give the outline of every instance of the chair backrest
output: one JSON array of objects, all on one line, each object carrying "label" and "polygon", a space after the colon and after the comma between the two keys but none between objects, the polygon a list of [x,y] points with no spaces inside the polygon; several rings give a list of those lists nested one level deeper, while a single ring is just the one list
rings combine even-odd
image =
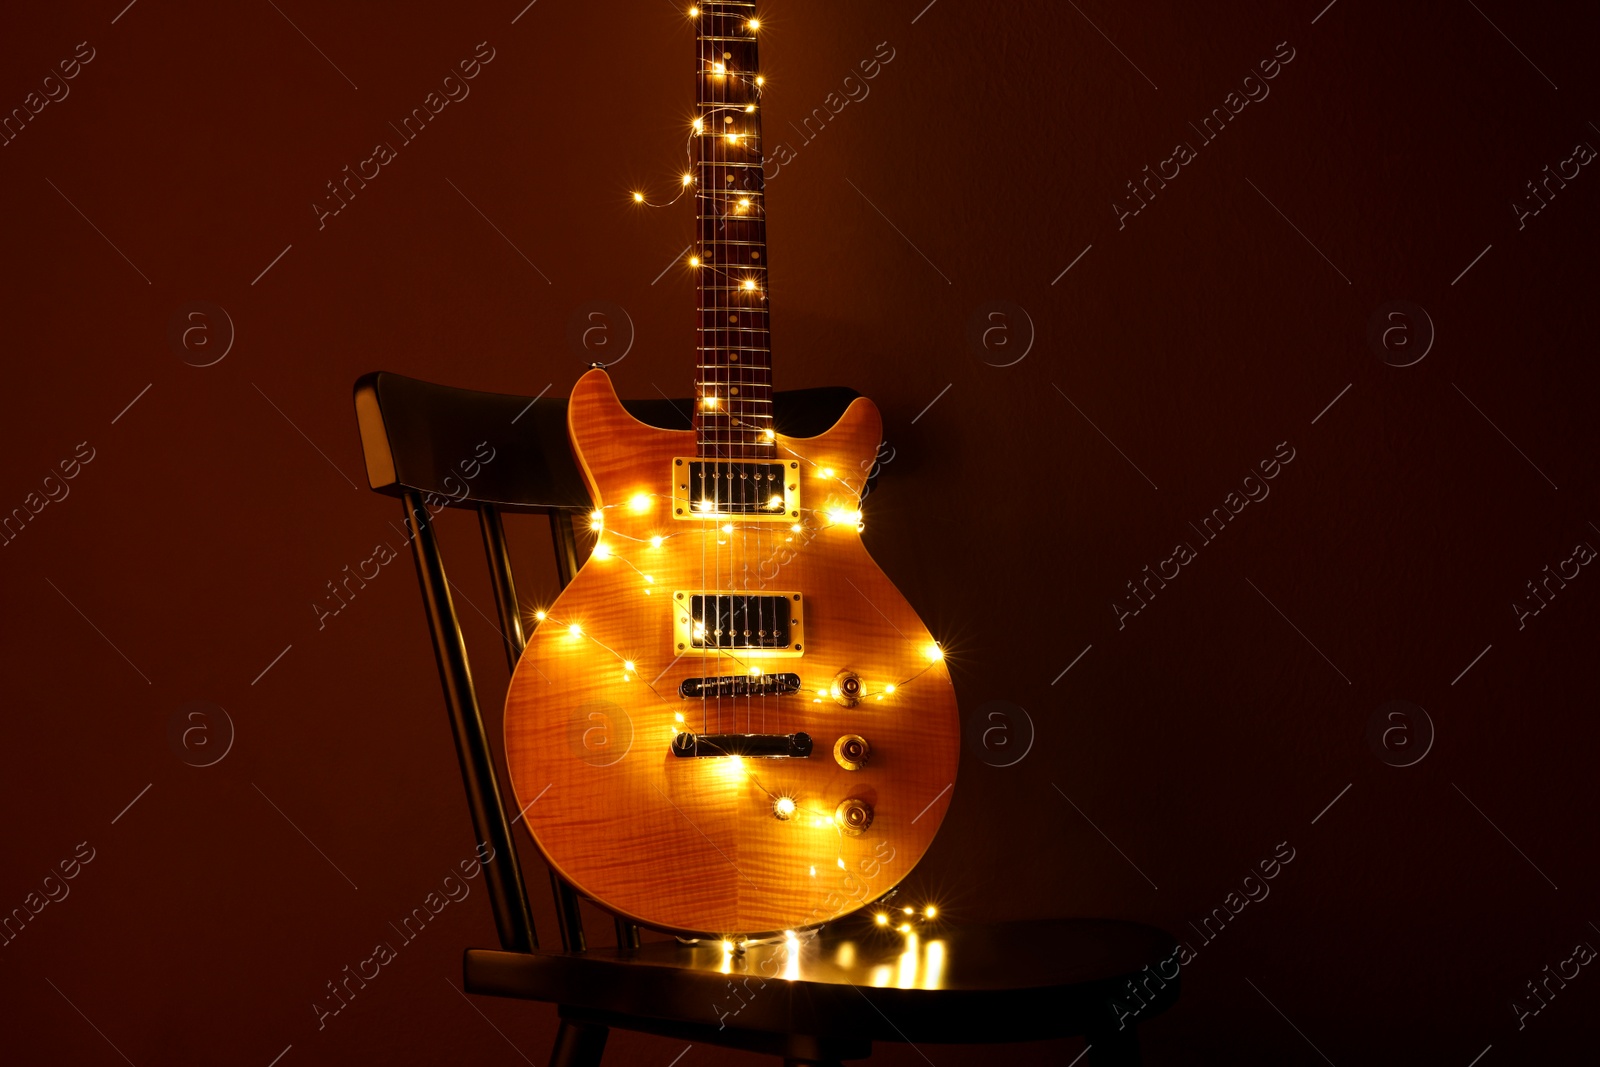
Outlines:
[{"label": "chair backrest", "polygon": [[[560,583],[565,587],[578,566],[573,518],[594,506],[569,447],[565,398],[519,396],[453,388],[379,371],[358,379],[353,395],[371,489],[401,500],[476,839],[489,845],[499,861],[486,867],[486,883],[502,949],[527,952],[539,946],[532,914],[471,673],[467,650],[431,518],[444,507],[477,511],[508,663],[514,668],[524,646],[524,629],[501,518],[503,511],[549,515]],[[775,428],[788,436],[807,437],[825,432],[858,394],[837,386],[773,394]],[[551,871],[561,943],[567,951],[584,951],[586,944],[575,891]],[[635,419],[666,428],[689,428],[691,400],[623,401]],[[618,947],[637,946],[637,930],[618,920]]]}]

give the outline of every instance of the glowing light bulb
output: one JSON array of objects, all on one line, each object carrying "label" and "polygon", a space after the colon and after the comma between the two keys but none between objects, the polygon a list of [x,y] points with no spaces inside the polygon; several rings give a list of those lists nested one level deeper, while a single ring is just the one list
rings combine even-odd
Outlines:
[{"label": "glowing light bulb", "polygon": [[790,529],[792,533],[797,534],[802,533],[802,527],[800,523],[796,523],[791,525]]},{"label": "glowing light bulb", "polygon": [[748,291],[753,291],[756,287],[756,282],[752,279],[746,279],[743,284],[743,288]]},{"label": "glowing light bulb", "polygon": [[809,869],[809,876],[815,878],[816,876],[816,868],[813,864]]},{"label": "glowing light bulb", "polygon": [[568,628],[569,635],[575,638],[580,637],[583,635],[582,627],[577,624],[571,624]]},{"label": "glowing light bulb", "polygon": [[700,258],[697,256],[690,256],[689,265],[693,268],[698,268],[701,264]]},{"label": "glowing light bulb", "polygon": [[679,723],[684,723],[685,719],[684,715],[680,712],[679,713],[675,713],[674,717],[675,721]]},{"label": "glowing light bulb", "polygon": [[644,195],[640,192],[635,191],[632,195],[634,202],[639,203],[643,203],[645,199]]},{"label": "glowing light bulb", "polygon": [[774,429],[769,428],[764,431],[764,435],[768,441],[774,441],[776,435]]},{"label": "glowing light bulb", "polygon": [[842,870],[846,869],[845,863],[841,856],[836,860],[838,868]]},{"label": "glowing light bulb", "polygon": [[707,396],[702,399],[703,406],[709,409],[715,409],[718,405],[718,397],[714,396]]},{"label": "glowing light bulb", "polygon": [[827,515],[833,523],[843,525],[855,525],[861,523],[862,513],[858,510],[840,508],[828,509]]},{"label": "glowing light bulb", "polygon": [[711,511],[715,508],[712,500],[703,498],[696,503],[697,510],[706,511]]},{"label": "glowing light bulb", "polygon": [[699,10],[697,6],[694,6],[689,9],[689,17],[694,18],[699,16]]},{"label": "glowing light bulb", "polygon": [[634,495],[630,499],[630,508],[636,513],[642,513],[649,510],[652,504],[652,499],[649,494],[640,492]]},{"label": "glowing light bulb", "polygon": [[944,653],[938,644],[935,642],[928,645],[924,648],[924,655],[928,658],[930,662],[940,662],[944,657]]},{"label": "glowing light bulb", "polygon": [[687,186],[691,184],[693,180],[692,175],[688,173],[686,173],[681,176],[681,182],[683,186]]},{"label": "glowing light bulb", "polygon": [[914,914],[914,908],[907,906],[902,908],[902,912],[907,915],[911,915]]},{"label": "glowing light bulb", "polygon": [[650,537],[650,543],[652,547],[658,548],[662,545],[664,540],[660,535]]},{"label": "glowing light bulb", "polygon": [[786,941],[793,942],[798,941],[795,930],[785,930],[784,934]]},{"label": "glowing light bulb", "polygon": [[611,547],[608,544],[600,543],[595,546],[592,554],[594,558],[602,560],[609,559],[613,555]]},{"label": "glowing light bulb", "polygon": [[723,75],[726,71],[725,65],[719,61],[713,64],[714,73],[718,75]]},{"label": "glowing light bulb", "polygon": [[730,133],[726,135],[726,140],[731,144],[737,144],[740,139],[740,135],[735,133]]},{"label": "glowing light bulb", "polygon": [[732,941],[728,940],[722,940],[722,946],[724,953],[732,953],[735,947]]},{"label": "glowing light bulb", "polygon": [[692,121],[692,128],[697,132],[703,132],[703,123],[701,119],[698,118]]},{"label": "glowing light bulb", "polygon": [[636,672],[636,666],[634,662],[630,660],[631,661],[625,661],[624,666],[625,672]]},{"label": "glowing light bulb", "polygon": [[544,621],[547,616],[546,612],[542,610],[535,611],[535,617],[537,621]]},{"label": "glowing light bulb", "polygon": [[751,19],[748,23],[749,28],[754,31],[759,29],[761,23],[756,19]]},{"label": "glowing light bulb", "polygon": [[929,919],[932,919],[936,917],[938,913],[938,909],[933,905],[927,905],[924,910],[924,916]]},{"label": "glowing light bulb", "polygon": [[[741,198],[738,202],[740,208],[745,209],[749,209],[751,205],[751,201],[747,198]],[[753,288],[753,283],[747,283],[745,288]]]},{"label": "glowing light bulb", "polygon": [[591,512],[590,517],[590,528],[594,530],[603,529],[604,519],[603,511],[597,509]]},{"label": "glowing light bulb", "polygon": [[782,495],[773,495],[768,502],[768,508],[780,509],[784,506],[784,501]]},{"label": "glowing light bulb", "polygon": [[889,917],[886,913],[880,912],[875,915],[875,921],[878,926],[887,926],[889,923]]},{"label": "glowing light bulb", "polygon": [[892,683],[886,685],[884,692],[891,695],[896,691],[896,686]]},{"label": "glowing light bulb", "polygon": [[765,79],[761,76],[757,76],[755,80],[755,84],[759,87],[764,85]]},{"label": "glowing light bulb", "polygon": [[763,669],[759,666],[752,666],[749,670],[749,674],[753,677],[760,677],[763,673]]},{"label": "glowing light bulb", "polygon": [[826,688],[820,688],[816,690],[816,695],[819,697],[825,697],[830,695],[830,690]]},{"label": "glowing light bulb", "polygon": [[909,934],[911,931],[911,927],[909,923],[902,923],[897,929],[903,934]]},{"label": "glowing light bulb", "polygon": [[[641,575],[646,583],[647,584],[653,584],[654,582],[653,576],[647,574]],[[646,592],[648,593],[648,589]]]},{"label": "glowing light bulb", "polygon": [[755,104],[750,104],[745,107],[745,113],[753,113],[756,109]]},{"label": "glowing light bulb", "polygon": [[734,528],[732,524],[724,524],[721,528],[723,533],[731,534],[733,532]]},{"label": "glowing light bulb", "polygon": [[793,799],[785,796],[780,796],[773,803],[774,816],[781,820],[787,820],[793,815],[796,806]]},{"label": "glowing light bulb", "polygon": [[835,476],[835,472],[832,468],[824,467],[819,470],[820,477],[827,479],[831,479]]}]

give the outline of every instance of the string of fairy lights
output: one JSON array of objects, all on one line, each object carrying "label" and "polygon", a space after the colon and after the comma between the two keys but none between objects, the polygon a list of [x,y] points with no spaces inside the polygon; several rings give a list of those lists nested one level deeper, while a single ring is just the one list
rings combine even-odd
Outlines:
[{"label": "string of fairy lights", "polygon": [[[769,511],[759,523],[739,522],[742,516],[713,498],[688,501],[689,514],[680,517],[697,521],[656,526],[644,534],[630,533],[618,526],[638,528],[663,504],[670,510],[678,500],[670,494],[639,491],[620,503],[601,504],[589,513],[588,529],[596,537],[590,553],[591,566],[627,568],[637,577],[636,594],[662,600],[650,562],[669,559],[669,543],[688,536],[700,537],[703,554],[707,539],[716,536],[716,546],[725,546],[736,532],[756,530],[759,548],[761,532],[772,533],[774,547],[806,539],[794,548],[797,552],[833,530],[862,532],[865,526],[859,505],[861,490],[823,462],[798,453],[770,427],[758,427],[751,443],[791,457],[830,489],[839,486],[848,505],[839,505],[837,492],[821,507],[797,507],[796,521],[782,526]],[[686,152],[689,162],[671,199],[653,202],[642,190],[632,192],[633,203],[654,208],[670,207],[703,184],[695,171],[726,164],[711,158],[721,144],[746,150],[759,166],[761,145],[759,117],[739,127],[735,116],[757,114],[766,79],[757,72],[735,70],[726,51],[721,61],[702,53],[702,74],[719,82],[742,81],[747,99],[739,103],[701,102],[701,113],[690,122]],[[726,776],[746,782],[764,795],[776,820],[833,829],[840,845],[834,861],[839,870],[846,871],[844,840],[848,829],[837,810],[822,811],[807,805],[794,792],[771,789],[750,766],[753,759],[730,753],[715,760]],[[539,607],[531,613],[536,622],[564,629],[569,642],[584,643],[610,657],[621,669],[621,683],[640,686],[669,710],[682,705],[677,693],[665,694],[656,687],[666,669],[651,682],[643,677],[636,656],[607,644],[575,618],[560,618]],[[700,273],[700,285],[707,290],[765,300],[764,285],[752,273],[737,277],[725,264],[706,260],[698,253],[687,257],[687,266]],[[853,702],[891,700],[944,660],[946,654],[938,642],[929,642],[919,650],[922,667],[892,681],[862,682]],[[719,667],[726,662],[756,680],[768,669],[719,639],[706,640],[707,617],[690,619],[695,647],[691,650]],[[729,218],[761,219],[760,190],[698,189],[699,195],[715,203]],[[921,909],[903,908],[904,919],[894,923],[884,911],[877,912],[875,922],[910,934],[914,921],[935,919],[937,908],[929,904]],[[801,690],[815,705],[842,697],[836,678]],[[719,413],[724,409],[713,383],[705,382],[703,373],[698,402],[701,411]],[[673,710],[672,737],[688,730],[684,712]],[[726,951],[743,951],[746,939],[738,936],[722,942]],[[786,499],[775,494],[766,505],[781,513]],[[762,22],[753,16],[743,23],[753,37]],[[817,864],[805,864],[809,878],[818,878]],[[773,650],[750,646],[743,650],[757,654]],[[703,15],[698,7],[688,9],[691,20]],[[738,401],[742,415],[744,398],[729,396],[730,405]],[[797,934],[786,930],[783,938],[793,943]],[[608,525],[608,513],[614,513],[619,521]],[[726,284],[709,286],[707,278]],[[734,425],[751,425],[734,417]],[[718,724],[722,691],[719,685]],[[707,593],[708,600],[724,594]],[[737,446],[740,442],[713,442]]]}]

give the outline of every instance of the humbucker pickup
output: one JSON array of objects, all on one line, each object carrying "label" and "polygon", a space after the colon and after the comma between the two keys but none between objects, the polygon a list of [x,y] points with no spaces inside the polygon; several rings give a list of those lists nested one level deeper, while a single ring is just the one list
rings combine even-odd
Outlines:
[{"label": "humbucker pickup", "polygon": [[679,591],[674,593],[674,642],[679,653],[715,653],[729,651],[783,655],[802,654],[802,600],[799,592],[777,592],[759,594]]},{"label": "humbucker pickup", "polygon": [[689,678],[680,683],[679,694],[683,699],[700,699],[710,697],[743,697],[793,694],[799,691],[801,684],[800,675],[792,673],[740,675]]},{"label": "humbucker pickup", "polygon": [[737,518],[744,521],[774,521],[791,522],[800,515],[798,466],[796,462],[683,458],[674,458],[672,472],[674,518],[684,520]]}]

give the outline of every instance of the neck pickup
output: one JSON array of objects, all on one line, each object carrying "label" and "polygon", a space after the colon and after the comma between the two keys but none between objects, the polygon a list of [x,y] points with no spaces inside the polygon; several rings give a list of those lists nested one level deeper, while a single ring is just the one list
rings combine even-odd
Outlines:
[{"label": "neck pickup", "polygon": [[[675,459],[672,471],[675,519],[718,519],[736,517],[745,520],[792,523],[800,514],[798,464],[793,461],[761,462],[749,459],[723,460],[681,457]],[[772,448],[770,443],[750,447]]]}]

